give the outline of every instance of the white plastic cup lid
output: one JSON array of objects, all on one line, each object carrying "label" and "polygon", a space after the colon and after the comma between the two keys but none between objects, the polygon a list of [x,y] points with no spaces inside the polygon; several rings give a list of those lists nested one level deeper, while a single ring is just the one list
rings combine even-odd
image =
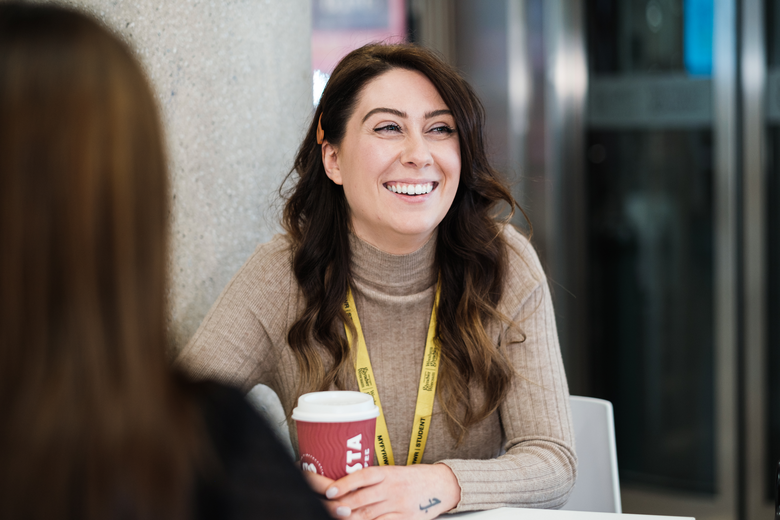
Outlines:
[{"label": "white plastic cup lid", "polygon": [[297,421],[327,423],[352,422],[366,420],[378,417],[379,410],[370,395],[352,391],[325,391],[308,393],[299,397],[297,407],[293,409],[292,418]]}]

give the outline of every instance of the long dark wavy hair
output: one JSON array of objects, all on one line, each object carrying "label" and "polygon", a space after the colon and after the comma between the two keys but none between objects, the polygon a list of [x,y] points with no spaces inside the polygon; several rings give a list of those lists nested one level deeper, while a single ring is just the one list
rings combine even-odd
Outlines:
[{"label": "long dark wavy hair", "polygon": [[[506,396],[513,373],[512,367],[486,331],[489,322],[509,321],[497,311],[507,270],[507,247],[497,215],[503,201],[513,213],[516,203],[500,175],[489,165],[484,142],[484,109],[474,91],[460,75],[430,50],[410,44],[369,44],[350,53],[336,67],[328,82],[286,182],[297,175],[297,180],[288,193],[282,223],[292,240],[294,272],[305,299],[305,309],[289,331],[288,341],[297,358],[302,380],[302,390],[325,390],[333,385],[342,388],[353,369],[349,346],[341,332],[344,324],[353,326],[341,307],[351,282],[349,237],[350,213],[342,186],[334,184],[326,175],[316,135],[319,119],[327,142],[339,146],[363,88],[372,80],[394,68],[421,72],[431,81],[454,116],[459,138],[462,166],[459,185],[453,204],[439,226],[435,257],[441,280],[441,296],[437,314],[437,337],[442,349],[438,388],[440,403],[446,414],[451,432],[460,441],[468,428],[492,413]],[[476,403],[472,395],[473,385],[481,387],[485,397],[483,403]],[[333,363],[327,363],[322,358],[317,343],[322,346]]]},{"label": "long dark wavy hair", "polygon": [[0,2],[0,424],[0,518],[167,519],[187,518],[203,429],[195,403],[170,374],[166,354],[166,300],[169,202],[165,155],[157,107],[147,81],[131,51],[97,21],[77,12],[57,6]]}]

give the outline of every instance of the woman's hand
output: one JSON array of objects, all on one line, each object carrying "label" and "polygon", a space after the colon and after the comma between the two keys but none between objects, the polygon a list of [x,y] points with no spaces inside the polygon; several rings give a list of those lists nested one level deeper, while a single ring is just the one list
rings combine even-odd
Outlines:
[{"label": "woman's hand", "polygon": [[443,464],[433,465],[389,466],[371,466],[335,481],[314,475],[308,481],[315,491],[326,496],[325,506],[333,517],[364,520],[375,519],[389,520],[394,519],[432,519],[457,506],[460,499],[460,487],[455,476],[449,467]]},{"label": "woman's hand", "polygon": [[309,471],[302,471],[303,474],[310,487],[317,493],[321,495],[325,496],[327,489],[329,489],[335,481],[327,477],[313,473]]}]

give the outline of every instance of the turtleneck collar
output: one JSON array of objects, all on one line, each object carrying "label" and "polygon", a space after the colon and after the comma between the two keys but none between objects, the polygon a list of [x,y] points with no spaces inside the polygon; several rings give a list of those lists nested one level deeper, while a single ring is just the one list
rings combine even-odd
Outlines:
[{"label": "turtleneck collar", "polygon": [[352,259],[352,274],[357,283],[361,283],[387,294],[398,295],[408,295],[420,292],[430,287],[436,283],[437,277],[435,266],[435,258],[437,231],[434,232],[428,242],[416,251],[403,255],[398,255],[387,253],[364,241],[351,232],[349,237]]}]

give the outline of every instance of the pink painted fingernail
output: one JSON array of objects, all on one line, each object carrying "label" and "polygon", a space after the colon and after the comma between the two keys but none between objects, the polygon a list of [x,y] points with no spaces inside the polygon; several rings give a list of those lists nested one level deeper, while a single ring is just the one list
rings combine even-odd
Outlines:
[{"label": "pink painted fingernail", "polygon": [[332,487],[327,490],[325,494],[328,499],[332,499],[334,497],[338,494],[338,490],[336,487]]},{"label": "pink painted fingernail", "polygon": [[351,509],[347,507],[343,506],[339,506],[336,510],[336,515],[342,517],[347,517],[351,515]]}]

